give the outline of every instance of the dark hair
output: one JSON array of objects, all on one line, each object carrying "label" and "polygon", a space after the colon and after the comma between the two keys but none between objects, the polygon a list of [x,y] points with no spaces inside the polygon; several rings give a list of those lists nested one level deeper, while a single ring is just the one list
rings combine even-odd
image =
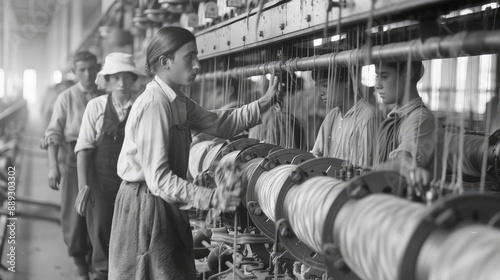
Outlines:
[{"label": "dark hair", "polygon": [[72,66],[75,67],[77,62],[82,61],[93,61],[97,63],[97,59],[95,55],[88,51],[82,51],[75,53],[72,60]]},{"label": "dark hair", "polygon": [[[423,76],[424,72],[424,67],[422,62],[420,61],[412,61],[410,66],[411,70],[414,74],[411,79],[410,81],[416,84]],[[392,68],[399,72],[399,74],[401,74],[406,73],[407,65],[408,67],[408,62],[386,62],[388,63],[381,62],[386,66]]]},{"label": "dark hair", "polygon": [[195,36],[189,31],[181,27],[173,26],[165,27],[159,29],[150,41],[147,48],[146,57],[146,74],[149,76],[156,74],[157,67],[159,63],[159,57],[163,55],[168,57],[172,57],[175,52],[184,45],[189,42],[195,40]]},{"label": "dark hair", "polygon": [[315,82],[317,82],[321,80],[336,79],[337,82],[341,82],[345,83],[348,82],[349,78],[348,68],[344,67],[338,67],[340,68],[332,69],[318,69],[313,71],[313,73],[312,77]]}]

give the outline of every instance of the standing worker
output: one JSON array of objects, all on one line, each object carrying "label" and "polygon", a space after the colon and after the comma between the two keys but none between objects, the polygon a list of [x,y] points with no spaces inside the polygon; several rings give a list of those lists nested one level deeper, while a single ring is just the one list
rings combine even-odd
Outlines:
[{"label": "standing worker", "polygon": [[171,26],[159,29],[148,45],[146,56],[147,74],[155,77],[133,104],[125,129],[125,138],[118,162],[118,174],[123,180],[116,199],[110,244],[109,278],[117,280],[128,279],[170,279],[174,280],[196,279],[192,234],[186,210],[191,208],[206,209],[211,207],[227,211],[234,211],[240,202],[241,189],[231,190],[231,185],[219,186],[216,190],[197,186],[187,181],[186,177],[191,139],[191,129],[223,138],[229,138],[260,122],[260,114],[270,108],[274,100],[282,97],[277,89],[278,81],[275,77],[266,94],[258,100],[238,109],[222,111],[218,113],[208,111],[184,95],[181,86],[190,86],[200,70],[200,64],[197,57],[198,51],[194,35],[186,29]]},{"label": "standing worker", "polygon": [[97,97],[89,102],[83,116],[82,123],[75,151],[77,155],[78,185],[80,190],[75,207],[78,213],[86,217],[87,227],[92,247],[91,270],[91,280],[103,280],[108,279],[108,250],[115,199],[122,180],[117,174],[116,168],[119,154],[122,147],[124,136],[124,130],[130,108],[136,95],[134,84],[143,73],[135,67],[132,55],[124,53],[114,52],[107,56],[102,70],[98,73],[96,83],[100,88],[104,88],[109,94]]},{"label": "standing worker", "polygon": [[[83,51],[75,54],[72,65],[73,71],[78,79],[78,83],[64,91],[57,98],[49,124],[45,132],[42,147],[48,149],[49,169],[48,179],[50,188],[57,190],[62,189],[62,198],[61,207],[62,217],[61,221],[64,240],[68,248],[68,253],[74,260],[80,279],[88,279],[89,267],[86,258],[90,250],[85,220],[76,211],[74,206],[78,191],[78,185],[76,163],[76,156],[73,151],[77,140],[83,114],[87,103],[93,98],[103,94],[97,88],[95,80],[98,69],[97,59],[91,52]],[[63,171],[59,171],[58,152],[61,146],[67,153]]]}]

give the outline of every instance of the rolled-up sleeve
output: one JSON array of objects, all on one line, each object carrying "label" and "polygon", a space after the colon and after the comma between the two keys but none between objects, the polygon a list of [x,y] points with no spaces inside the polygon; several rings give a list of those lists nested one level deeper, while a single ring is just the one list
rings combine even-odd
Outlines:
[{"label": "rolled-up sleeve", "polygon": [[95,148],[97,133],[96,129],[97,121],[99,114],[99,109],[97,105],[98,100],[93,98],[88,104],[85,110],[83,115],[78,138],[75,148],[75,154],[82,150],[87,149],[91,149]]},{"label": "rolled-up sleeve", "polygon": [[55,145],[60,146],[64,139],[64,129],[66,122],[67,115],[68,101],[65,94],[60,94],[56,100],[51,118],[48,126],[45,132],[45,142],[49,145]]},{"label": "rolled-up sleeve", "polygon": [[170,168],[170,164],[168,156],[168,148],[170,144],[170,132],[173,125],[172,120],[172,112],[169,104],[165,102],[150,101],[142,106],[138,114],[138,118],[134,125],[135,135],[135,142],[137,146],[137,158],[141,161],[145,180],[152,194],[160,197],[170,203],[174,203],[181,204],[181,209],[187,209],[193,207],[199,209],[208,209],[214,190],[195,185],[175,175]]}]

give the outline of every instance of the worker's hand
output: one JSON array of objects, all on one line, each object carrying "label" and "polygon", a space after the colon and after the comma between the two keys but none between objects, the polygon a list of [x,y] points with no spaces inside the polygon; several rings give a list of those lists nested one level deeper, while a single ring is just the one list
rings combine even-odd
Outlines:
[{"label": "worker's hand", "polygon": [[234,212],[240,203],[242,195],[244,195],[246,191],[246,174],[243,173],[241,166],[233,162],[221,161],[215,172],[215,180],[217,187],[211,201],[211,206],[223,212]]},{"label": "worker's hand", "polygon": [[49,183],[49,187],[55,190],[59,190],[59,187],[61,178],[61,174],[57,165],[54,167],[49,169],[48,179]]},{"label": "worker's hand", "polygon": [[272,73],[269,85],[269,87],[265,95],[261,97],[258,101],[261,113],[265,112],[266,111],[273,105],[278,102],[278,104],[282,102],[284,97],[284,93],[281,89],[281,87],[279,79],[274,73]]},{"label": "worker's hand", "polygon": [[408,183],[413,189],[417,195],[418,196],[425,196],[426,191],[427,192],[430,181],[430,172],[423,168],[417,167],[413,168],[415,169],[410,170],[410,172],[404,172],[404,175]]},{"label": "worker's hand", "polygon": [[47,150],[48,146],[47,142],[45,138],[46,137],[42,137],[39,141],[40,148],[44,150]]},{"label": "worker's hand", "polygon": [[85,216],[86,209],[90,199],[89,198],[89,189],[87,185],[85,185],[79,189],[79,193],[78,194],[75,202],[75,206],[77,213],[81,216]]}]

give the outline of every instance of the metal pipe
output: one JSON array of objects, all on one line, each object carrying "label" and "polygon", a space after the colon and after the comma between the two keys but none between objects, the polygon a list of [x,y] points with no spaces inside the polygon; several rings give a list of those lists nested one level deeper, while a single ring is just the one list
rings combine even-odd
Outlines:
[{"label": "metal pipe", "polygon": [[[297,58],[289,59],[284,62],[278,61],[267,62],[267,63],[242,67],[238,67],[225,71],[216,71],[200,75],[200,78],[211,79],[215,79],[230,76],[236,78],[242,78],[251,76],[262,75],[273,72],[296,71],[305,71],[332,66],[345,67],[352,65],[363,65],[376,63],[380,61],[389,62],[402,62],[407,61],[410,55],[413,61],[418,61],[442,58],[451,58],[466,55],[474,55],[494,53],[500,52],[500,31],[479,31],[477,32],[462,32],[451,35],[440,37],[430,37],[423,42],[419,39],[415,39],[410,41],[386,44],[372,47],[371,50],[367,47],[363,47],[351,50],[302,58]],[[370,54],[370,60],[368,60],[368,54]]]}]

